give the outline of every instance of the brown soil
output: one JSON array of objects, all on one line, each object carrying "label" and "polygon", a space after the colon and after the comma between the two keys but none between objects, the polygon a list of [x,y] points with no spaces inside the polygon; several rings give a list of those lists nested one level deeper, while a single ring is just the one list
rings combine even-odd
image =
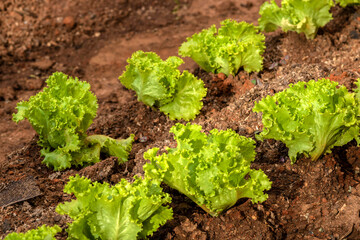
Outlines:
[{"label": "brown soil", "polygon": [[[227,0],[183,0],[165,1],[125,0],[55,1],[5,0],[0,3],[0,25],[2,31],[0,37],[0,145],[0,194],[9,194],[6,206],[0,208],[0,238],[11,232],[23,232],[44,224],[58,224],[64,229],[69,218],[57,214],[54,210],[58,203],[71,199],[61,191],[69,176],[79,173],[94,180],[116,183],[122,178],[130,179],[134,174],[142,174],[143,154],[148,148],[170,146],[175,143],[168,130],[176,121],[171,121],[161,113],[137,101],[134,93],[125,89],[117,79],[125,68],[127,58],[136,50],[154,51],[164,58],[177,54],[177,49],[187,37],[200,30],[227,18],[257,23],[259,6],[265,1]],[[355,142],[340,147],[316,162],[303,158],[292,166],[287,156],[287,149],[282,143],[269,140],[257,143],[257,157],[252,167],[263,169],[273,182],[268,200],[261,204],[253,204],[247,199],[239,201],[236,205],[217,218],[211,217],[190,200],[164,185],[164,190],[171,194],[174,218],[159,229],[151,239],[360,239],[360,175],[360,151]],[[208,91],[202,111],[193,122],[202,125],[205,130],[232,128],[240,134],[254,138],[255,133],[261,130],[261,115],[251,112],[254,102],[265,96],[283,90],[291,83],[326,77],[343,84],[350,89],[354,87],[354,80],[360,77],[360,8],[341,9],[336,6],[333,10],[334,20],[320,30],[316,39],[309,41],[302,35],[278,32],[266,34],[266,50],[264,58],[264,70],[259,73],[248,74],[242,71],[236,76],[225,79],[202,71],[188,58],[182,67],[204,80]],[[133,133],[136,137],[128,163],[119,166],[114,158],[108,158],[92,166],[60,172],[55,172],[43,165],[37,144],[37,135],[27,122],[16,124],[10,120],[18,101],[27,99],[42,89],[45,80],[53,71],[61,71],[88,81],[99,100],[98,115],[88,132],[124,138]],[[65,239],[67,234],[64,230],[57,239]],[[23,188],[29,191],[20,192],[10,190]]]}]

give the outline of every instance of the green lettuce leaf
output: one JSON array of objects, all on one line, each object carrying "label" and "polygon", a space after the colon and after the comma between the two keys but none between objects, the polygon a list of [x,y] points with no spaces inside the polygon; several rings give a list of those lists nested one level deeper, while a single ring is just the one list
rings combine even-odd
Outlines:
[{"label": "green lettuce leaf", "polygon": [[139,100],[149,106],[158,108],[163,112],[169,116],[171,120],[178,119],[183,119],[187,121],[194,119],[201,109],[203,104],[201,101],[206,94],[206,90],[203,82],[190,73],[185,71],[181,74],[178,68],[184,61],[177,57],[170,57],[164,61],[155,53],[149,52],[138,51],[133,54],[131,58],[127,60],[128,64],[125,71],[119,78],[122,84],[127,88],[135,91]]},{"label": "green lettuce leaf", "polygon": [[260,29],[267,32],[274,31],[279,27],[285,32],[290,31],[294,31],[298,33],[304,33],[308,39],[313,39],[316,35],[319,27],[325,26],[332,18],[330,11],[330,9],[334,4],[332,0],[283,0],[281,3],[281,8],[276,4],[274,0],[269,1],[271,2],[265,2],[260,8],[259,14],[262,15],[258,21]]},{"label": "green lettuce leaf", "polygon": [[343,6],[343,8],[348,6],[349,5],[358,5],[360,4],[360,0],[336,0],[336,3],[340,5],[342,8]]},{"label": "green lettuce leaf", "polygon": [[325,79],[321,79],[317,81],[300,82],[281,92],[277,93],[273,96],[268,96],[254,105],[253,112],[262,112],[263,131],[256,138],[260,140],[267,139],[274,139],[284,142],[289,149],[289,156],[293,164],[299,155],[303,154],[312,158],[312,160],[317,160],[323,153],[330,153],[332,148],[336,146],[342,146],[355,138],[359,141],[359,131],[360,117],[359,102],[354,93],[349,93],[344,86],[337,87],[338,83]]},{"label": "green lettuce leaf", "polygon": [[258,33],[258,29],[251,24],[244,22],[235,22],[237,21],[227,19],[221,22],[221,27],[217,30],[214,25],[207,29],[195,34],[184,42],[179,49],[179,55],[186,57],[190,57],[203,69],[208,72],[219,73],[223,73],[227,75],[231,74],[235,76],[241,67],[243,67],[245,71],[249,72],[262,70],[263,59],[262,55],[265,49],[265,38],[263,34]]},{"label": "green lettuce leaf", "polygon": [[7,235],[4,239],[5,240],[56,240],[56,238],[54,237],[57,233],[62,231],[62,229],[57,225],[55,225],[51,227],[44,225],[43,225],[35,229],[30,230],[25,233],[11,233]]},{"label": "green lettuce leaf", "polygon": [[177,148],[166,148],[167,152],[157,157],[158,148],[153,148],[149,150],[144,154],[144,158],[152,161],[144,165],[145,176],[161,180],[169,186],[186,195],[207,212],[215,216],[234,205],[239,198],[252,198],[252,203],[261,202],[267,200],[267,195],[262,191],[270,189],[271,183],[262,170],[258,170],[250,169],[250,164],[255,158],[255,142],[251,139],[236,134],[233,130],[219,131],[216,129],[212,130],[208,136],[201,131],[201,126],[188,124],[185,126],[179,123],[171,128],[177,142]]},{"label": "green lettuce leaf", "polygon": [[[98,137],[92,136],[88,142],[86,131],[93,121],[95,117],[98,106],[96,97],[90,90],[90,86],[87,82],[83,82],[68,76],[60,72],[56,72],[48,78],[46,82],[48,86],[34,96],[30,97],[29,101],[22,101],[17,104],[17,113],[13,115],[13,121],[18,122],[27,118],[38,134],[40,139],[38,143],[43,148],[40,153],[45,157],[43,161],[48,167],[52,167],[56,170],[61,170],[69,168],[73,165],[78,165],[91,164],[100,161],[100,152],[104,152],[119,157],[119,162],[124,162],[131,148],[131,144],[134,136],[130,136],[128,140],[117,140],[104,136],[97,135]],[[94,139],[100,139],[98,142]]]},{"label": "green lettuce leaf", "polygon": [[114,240],[127,240],[141,238],[151,235],[162,225],[168,220],[172,218],[172,209],[162,205],[172,202],[168,194],[163,193],[159,182],[148,179],[134,178],[134,182],[130,183],[123,179],[117,184],[111,187],[106,183],[91,182],[91,180],[78,176],[70,177],[69,183],[65,186],[64,191],[69,194],[73,193],[77,199],[70,202],[66,202],[58,205],[56,211],[60,214],[67,214],[74,220],[69,225],[67,231],[70,239],[91,239]]},{"label": "green lettuce leaf", "polygon": [[360,78],[358,78],[355,83],[355,85],[358,87],[353,91],[356,93],[356,97],[360,103]]},{"label": "green lettuce leaf", "polygon": [[170,119],[179,119],[190,120],[194,118],[200,111],[202,109],[203,103],[201,99],[206,96],[207,91],[202,80],[197,79],[196,77],[187,71],[184,71],[181,75],[177,84],[175,87],[175,91],[172,102],[170,102],[160,107],[160,111],[164,112],[165,114],[169,115]]}]

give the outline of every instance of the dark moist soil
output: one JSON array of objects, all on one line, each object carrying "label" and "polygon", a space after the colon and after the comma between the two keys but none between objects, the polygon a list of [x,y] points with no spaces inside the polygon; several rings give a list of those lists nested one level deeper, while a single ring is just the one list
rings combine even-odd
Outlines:
[{"label": "dark moist soil", "polygon": [[[154,51],[164,58],[177,54],[178,47],[192,34],[228,18],[257,23],[259,7],[263,1],[214,1],[195,0],[159,1],[125,0],[55,1],[5,0],[0,3],[1,30],[0,41],[0,145],[0,213],[0,238],[12,232],[24,232],[44,224],[61,226],[65,231],[57,235],[57,239],[66,239],[66,223],[71,219],[57,214],[54,210],[59,203],[70,200],[71,196],[64,194],[62,190],[70,175],[80,174],[95,180],[115,184],[122,178],[129,179],[136,174],[142,174],[143,154],[146,150],[155,147],[174,146],[175,142],[168,130],[177,121],[171,121],[159,111],[152,109],[137,101],[134,92],[126,90],[117,79],[125,68],[126,60],[135,50]],[[164,185],[164,191],[171,194],[174,219],[169,221],[154,234],[152,239],[360,239],[360,175],[360,150],[353,141],[337,149],[315,162],[302,158],[291,166],[284,144],[271,140],[257,143],[257,157],[252,167],[263,169],[273,183],[268,200],[261,204],[253,204],[247,199],[242,199],[233,207],[219,217],[211,217],[189,199]],[[186,69],[203,79],[208,90],[202,111],[193,122],[202,125],[204,130],[232,128],[241,135],[254,138],[255,134],[262,129],[261,116],[251,111],[254,103],[263,97],[281,91],[291,83],[326,77],[345,85],[350,91],[353,87],[355,79],[360,77],[360,8],[332,8],[334,20],[321,29],[315,40],[306,40],[303,34],[275,32],[266,34],[266,51],[264,57],[264,70],[259,73],[248,74],[242,70],[234,77],[227,78],[207,73],[199,69],[195,63],[186,58],[182,69]],[[89,130],[89,134],[104,134],[116,138],[125,138],[132,134],[136,136],[128,162],[118,166],[116,159],[103,157],[103,161],[83,169],[75,168],[61,172],[55,172],[43,165],[37,144],[38,137],[27,121],[17,125],[10,120],[18,101],[27,99],[42,89],[46,78],[55,71],[61,71],[88,81],[99,100],[98,115]]]}]

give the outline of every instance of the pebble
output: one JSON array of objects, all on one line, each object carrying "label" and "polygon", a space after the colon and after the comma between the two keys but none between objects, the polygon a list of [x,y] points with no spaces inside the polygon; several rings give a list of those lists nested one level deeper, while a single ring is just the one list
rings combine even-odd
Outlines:
[{"label": "pebble", "polygon": [[59,222],[61,220],[61,216],[57,215],[55,216],[53,217],[55,218],[53,218],[55,222]]},{"label": "pebble", "polygon": [[339,39],[339,40],[341,43],[345,43],[347,40],[347,36],[344,34],[342,34]]},{"label": "pebble", "polygon": [[218,73],[217,77],[222,80],[225,80],[226,79],[226,75],[223,73]]},{"label": "pebble", "polygon": [[68,16],[63,19],[63,23],[66,27],[68,31],[69,30],[73,29],[73,28],[75,25],[75,21],[74,17],[70,16]]},{"label": "pebble", "polygon": [[61,172],[56,172],[54,173],[49,175],[48,178],[51,180],[58,178],[61,174]]},{"label": "pebble", "polygon": [[251,135],[252,134],[254,133],[254,129],[252,128],[247,126],[246,129],[247,134]]},{"label": "pebble", "polygon": [[42,58],[44,59],[40,59],[31,64],[32,66],[41,70],[46,70],[50,68],[54,63],[53,61],[48,58]]}]

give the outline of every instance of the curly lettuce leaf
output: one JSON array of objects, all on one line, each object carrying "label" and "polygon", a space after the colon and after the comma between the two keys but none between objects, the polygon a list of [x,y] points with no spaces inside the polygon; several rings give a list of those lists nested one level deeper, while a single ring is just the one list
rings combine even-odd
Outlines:
[{"label": "curly lettuce leaf", "polygon": [[158,108],[163,112],[169,116],[171,120],[178,119],[183,119],[187,121],[194,119],[199,112],[203,105],[201,101],[206,94],[206,90],[202,81],[186,71],[181,74],[178,68],[184,61],[177,57],[170,57],[164,61],[155,53],[151,52],[136,51],[128,61],[126,69],[119,78],[122,84],[127,88],[135,91],[139,100],[149,106]]},{"label": "curly lettuce leaf", "polygon": [[4,239],[5,240],[56,240],[55,235],[62,230],[58,225],[55,225],[51,227],[44,225],[43,225],[35,229],[30,230],[25,233],[11,233],[7,235]]},{"label": "curly lettuce leaf", "polygon": [[101,152],[111,156],[117,157],[119,163],[125,163],[128,159],[129,152],[130,152],[132,148],[132,144],[135,136],[132,134],[126,139],[114,139],[107,136],[101,135],[94,135],[88,136],[85,140],[87,144],[91,146],[91,149],[99,149]]},{"label": "curly lettuce leaf", "polygon": [[186,195],[207,212],[214,216],[218,215],[225,210],[231,207],[241,198],[252,198],[252,203],[261,202],[267,200],[267,195],[263,191],[270,189],[271,183],[263,171],[259,170],[250,169],[250,164],[255,158],[255,142],[251,139],[236,134],[233,130],[219,131],[216,129],[212,130],[208,136],[201,131],[201,126],[188,124],[185,126],[179,123],[171,128],[177,142],[177,148],[167,148],[167,153],[157,156],[158,148],[153,148],[149,150],[144,154],[144,158],[151,161],[151,162],[144,165],[145,176],[161,180],[169,186]]},{"label": "curly lettuce leaf", "polygon": [[[22,101],[17,104],[17,113],[13,115],[13,120],[16,122],[27,119],[39,135],[40,139],[38,143],[42,148],[41,153],[44,158],[43,163],[55,170],[61,170],[69,168],[73,165],[78,165],[91,164],[100,161],[100,152],[107,152],[111,155],[115,150],[115,146],[118,147],[117,151],[124,152],[129,152],[131,143],[115,144],[116,140],[103,136],[102,139],[108,139],[105,144],[99,142],[90,144],[86,140],[87,136],[86,131],[93,121],[95,117],[98,106],[96,97],[90,90],[90,84],[68,76],[60,72],[56,72],[48,78],[46,82],[48,86],[27,101]],[[122,162],[124,161],[124,154],[119,154]],[[108,145],[112,146],[110,152]]]},{"label": "curly lettuce leaf", "polygon": [[334,5],[332,0],[283,0],[281,3],[281,8],[276,4],[274,0],[269,1],[271,2],[265,2],[260,8],[259,13],[261,16],[258,21],[260,29],[267,32],[274,31],[279,27],[285,32],[290,31],[294,31],[298,33],[304,33],[308,39],[314,39],[317,33],[319,27],[325,26],[333,18],[330,12],[330,8]]},{"label": "curly lettuce leaf", "polygon": [[78,176],[70,177],[70,180],[63,190],[69,194],[73,193],[77,199],[70,202],[66,202],[58,205],[56,211],[60,214],[67,214],[74,220],[69,225],[67,231],[70,239],[78,239],[127,240],[141,238],[151,235],[162,225],[168,220],[172,218],[172,209],[162,205],[172,202],[168,194],[162,192],[159,182],[148,179],[143,179],[135,177],[134,182],[130,183],[123,179],[117,184],[111,187],[106,183],[91,182],[91,180]]},{"label": "curly lettuce leaf", "polygon": [[187,71],[184,71],[180,77],[176,86],[175,91],[172,102],[165,104],[160,107],[160,111],[163,112],[169,116],[171,120],[178,119],[183,119],[188,121],[194,118],[194,116],[198,115],[203,105],[202,99],[206,96],[207,91],[202,80],[197,79],[196,77]]},{"label": "curly lettuce leaf", "polygon": [[277,93],[273,96],[268,96],[254,105],[253,112],[262,112],[263,131],[256,138],[260,140],[267,139],[274,139],[284,142],[289,149],[289,156],[293,164],[299,155],[303,154],[312,158],[312,160],[316,160],[325,153],[330,153],[332,148],[336,146],[342,146],[355,138],[359,141],[359,131],[360,117],[359,102],[354,93],[349,93],[344,86],[337,87],[338,83],[325,79],[321,79],[317,81],[300,82],[281,92]]},{"label": "curly lettuce leaf", "polygon": [[214,25],[207,29],[195,34],[184,42],[179,49],[179,55],[186,57],[190,57],[203,69],[208,72],[219,73],[223,73],[227,75],[231,74],[235,76],[242,66],[246,72],[259,71],[262,69],[263,57],[262,57],[265,47],[265,39],[264,35],[258,32],[257,28],[251,24],[244,22],[238,22],[228,19],[221,22],[221,27],[217,30]]},{"label": "curly lettuce leaf", "polygon": [[336,0],[336,3],[340,5],[342,8],[343,6],[343,8],[348,6],[349,5],[358,5],[360,4],[360,0]]},{"label": "curly lettuce leaf", "polygon": [[125,71],[119,78],[121,82],[126,88],[134,90],[137,94],[138,100],[149,106],[154,106],[155,104],[164,103],[171,101],[172,96],[177,79],[180,77],[180,72],[177,68],[183,63],[182,59],[175,57],[171,57],[164,61],[155,53],[149,52],[137,51],[127,60],[128,64]]}]

